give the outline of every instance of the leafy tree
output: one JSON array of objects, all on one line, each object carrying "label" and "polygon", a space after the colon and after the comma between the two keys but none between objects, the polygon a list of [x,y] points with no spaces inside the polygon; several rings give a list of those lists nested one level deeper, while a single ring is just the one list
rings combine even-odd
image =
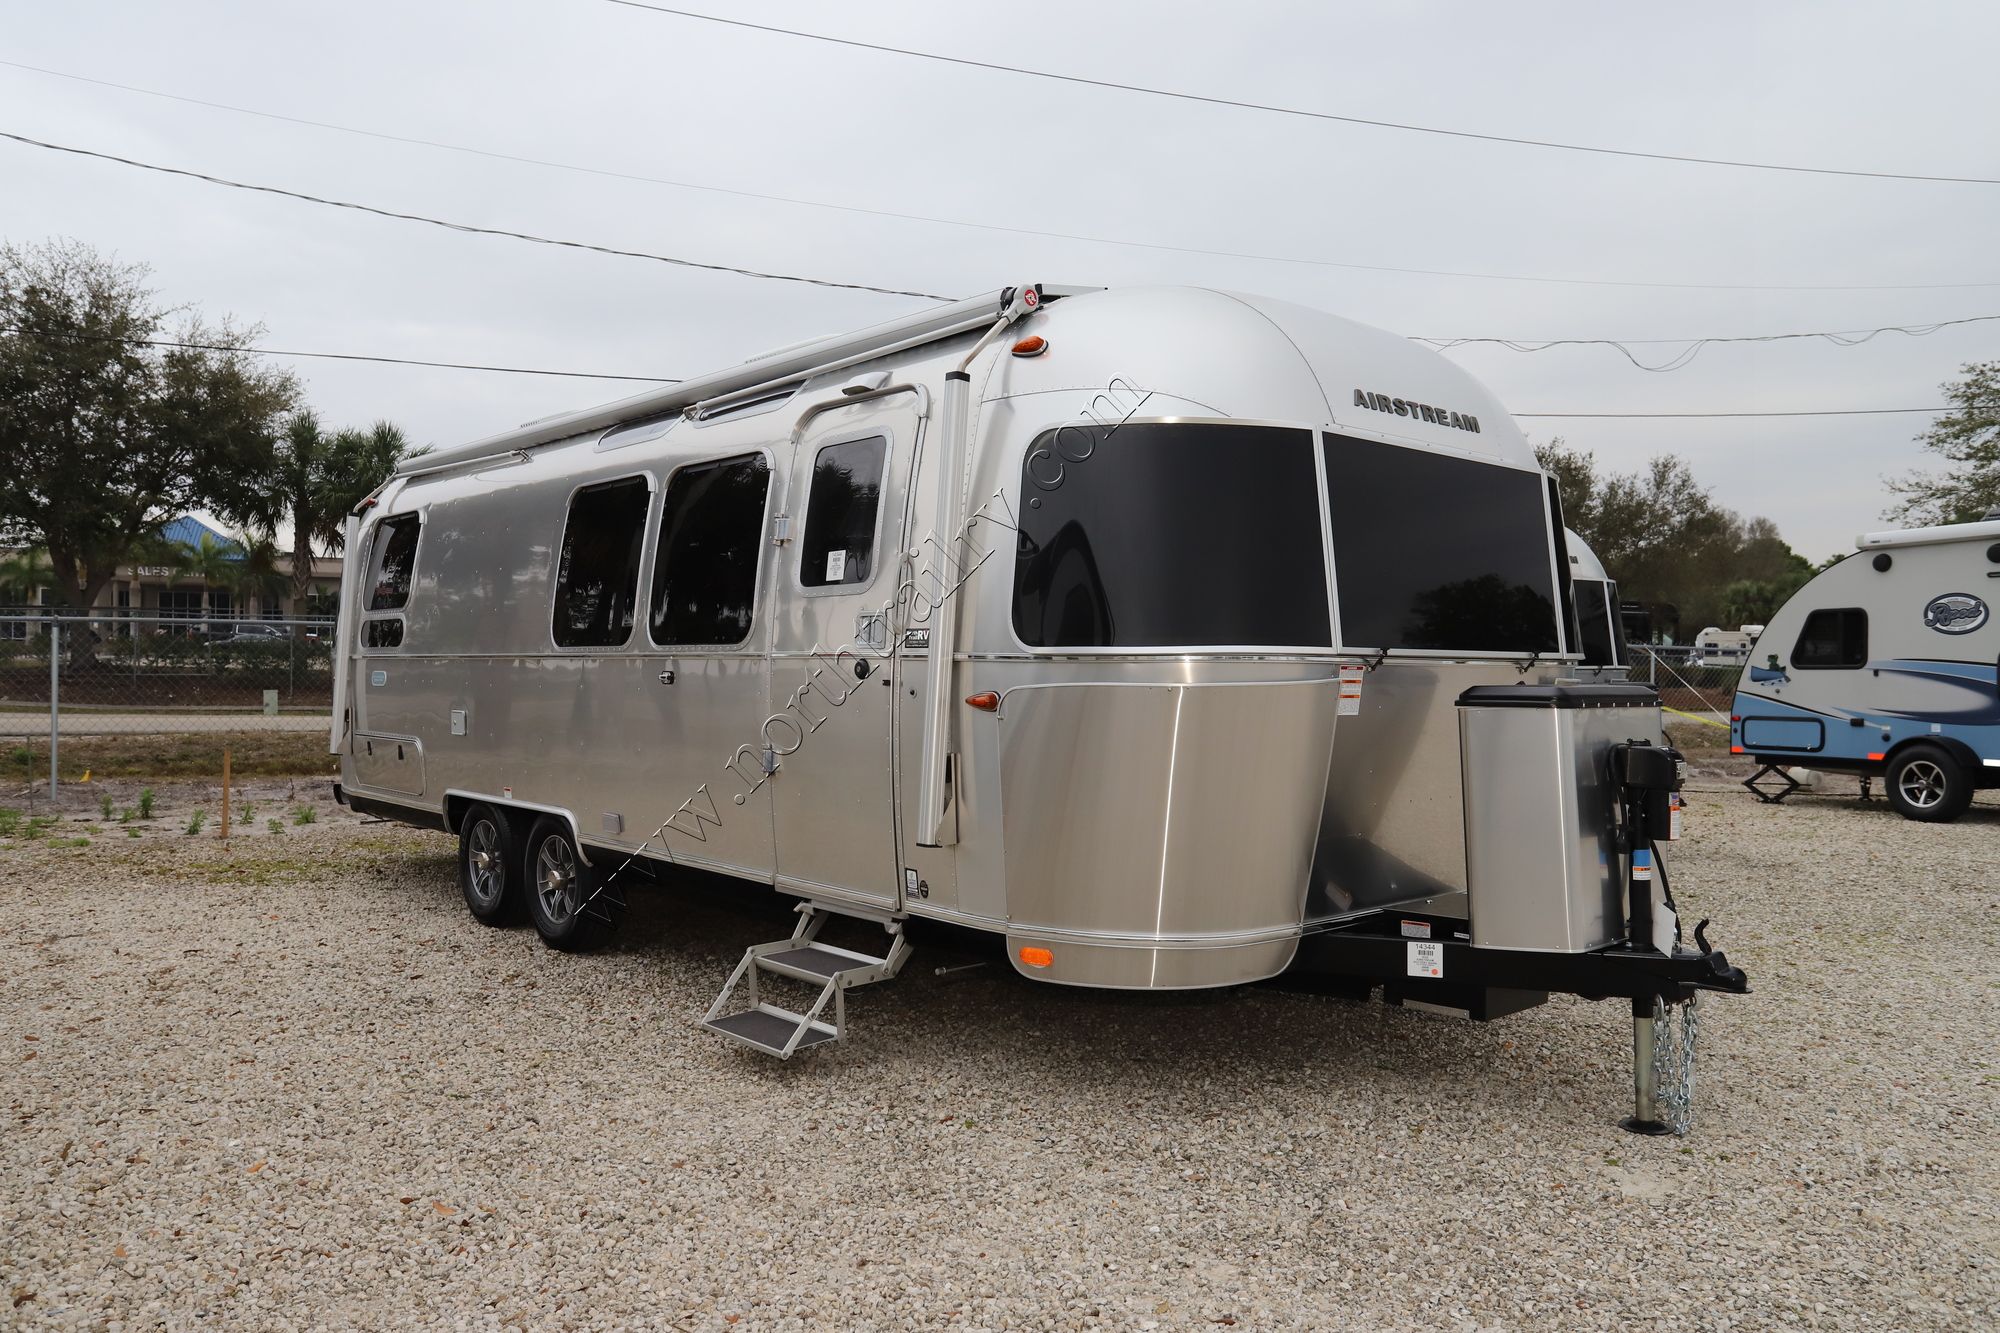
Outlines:
[{"label": "leafy tree", "polygon": [[312,589],[314,548],[332,553],[343,548],[345,516],[392,472],[399,459],[410,451],[405,433],[388,421],[378,421],[368,430],[344,429],[328,435],[313,412],[304,409],[292,413],[277,441],[271,468],[255,490],[236,499],[231,514],[268,538],[287,526],[291,535],[291,588],[294,610],[304,615]]},{"label": "leafy tree", "polygon": [[[145,267],[114,262],[77,241],[58,241],[31,247],[0,246],[0,542],[44,550],[52,567],[52,600],[61,606],[89,607],[117,569],[154,541],[162,523],[194,508],[231,508],[248,481],[269,467],[278,426],[297,394],[291,376],[259,364],[249,350],[257,329],[206,324],[191,311],[163,309],[144,285]],[[144,346],[141,340],[172,340],[221,350]],[[89,635],[77,635],[79,648],[87,652]]]},{"label": "leafy tree", "polygon": [[1912,473],[1886,483],[1902,499],[1885,513],[1886,518],[1924,525],[1977,521],[2000,503],[2000,361],[1963,365],[1961,380],[1940,386],[1955,410],[1936,419],[1918,439],[1925,448],[1943,457],[1949,464],[1942,473]]},{"label": "leafy tree", "polygon": [[1814,572],[1809,563],[1786,544],[1768,518],[1745,519],[1717,504],[1681,458],[1666,454],[1653,459],[1641,473],[1602,474],[1592,453],[1568,447],[1559,437],[1536,449],[1541,465],[1556,478],[1568,526],[1579,533],[1619,583],[1623,598],[1678,607],[1683,636],[1707,624],[1757,623],[1770,613],[1744,620],[1735,618],[1731,594],[1740,605],[1760,606],[1773,597],[1772,611]]}]

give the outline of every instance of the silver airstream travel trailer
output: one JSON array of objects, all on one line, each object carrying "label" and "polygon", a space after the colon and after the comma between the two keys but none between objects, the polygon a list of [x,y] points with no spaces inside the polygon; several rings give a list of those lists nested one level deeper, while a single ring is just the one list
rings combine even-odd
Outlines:
[{"label": "silver airstream travel trailer", "polygon": [[1911,820],[1952,821],[1964,812],[1977,788],[2000,786],[2000,693],[1996,693],[1996,663],[2000,663],[2000,626],[1990,612],[2000,581],[2000,520],[1861,535],[1856,552],[1818,575],[1790,599],[1760,634],[1732,705],[1732,749],[1768,765],[1833,770],[1884,778],[1889,802]]},{"label": "silver airstream travel trailer", "polygon": [[1573,670],[1579,678],[1604,681],[1626,679],[1630,664],[1618,587],[1594,552],[1575,531],[1564,529],[1576,633],[1575,650],[1582,659]]},{"label": "silver airstream travel trailer", "polygon": [[[1385,998],[1492,1017],[1563,991],[1633,999],[1636,1014],[1744,983],[1718,952],[1681,943],[1655,849],[1676,775],[1671,753],[1627,739],[1659,735],[1655,696],[1639,686],[1563,684],[1578,659],[1558,510],[1526,440],[1488,392],[1437,354],[1400,338],[1282,302],[1194,289],[1091,290],[1021,287],[767,355],[725,371],[413,460],[356,512],[333,742],[354,807],[458,833],[467,903],[489,921],[522,907],[551,945],[575,947],[606,927],[639,872],[673,862],[765,885],[801,900],[795,936],[750,948],[705,1021],[712,1031],[781,1056],[841,1035],[846,990],[901,967],[910,923],[936,919],[1002,937],[1010,965],[1034,979],[1093,988],[1210,988],[1311,971],[1384,988]],[[881,925],[880,952],[831,947],[819,928],[836,915]],[[817,1002],[788,1009],[765,996],[774,975],[820,987]]]}]

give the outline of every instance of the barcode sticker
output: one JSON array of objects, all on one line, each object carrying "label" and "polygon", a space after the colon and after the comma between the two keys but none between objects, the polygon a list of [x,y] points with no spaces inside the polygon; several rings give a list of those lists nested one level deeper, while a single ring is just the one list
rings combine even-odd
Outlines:
[{"label": "barcode sticker", "polygon": [[1441,978],[1443,973],[1443,959],[1442,942],[1407,941],[1407,975],[1418,977]]}]

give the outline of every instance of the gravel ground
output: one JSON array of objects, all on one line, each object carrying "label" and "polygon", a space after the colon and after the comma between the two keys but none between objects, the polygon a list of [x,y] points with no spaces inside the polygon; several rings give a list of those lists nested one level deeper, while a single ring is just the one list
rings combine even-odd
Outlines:
[{"label": "gravel ground", "polygon": [[446,838],[357,821],[317,799],[320,818],[220,844],[180,831],[201,790],[164,791],[158,827],[96,829],[74,820],[0,846],[0,1322],[34,1327],[858,1328],[1991,1329],[2000,1318],[2000,1177],[1993,1050],[1999,806],[1991,793],[1959,824],[1928,828],[1828,795],[1770,808],[1704,783],[1675,875],[1681,899],[1752,976],[1757,994],[1705,1004],[1695,1132],[1686,1140],[1633,1138],[1614,1127],[1629,1096],[1626,1011],[1567,999],[1487,1025],[1258,989],[1195,997],[1103,995],[1036,986],[995,967],[935,975],[964,957],[925,948],[897,983],[856,993],[847,1045],[780,1066],[693,1028],[743,944],[781,932],[785,913],[763,894],[646,890],[611,952],[575,958],[544,950],[529,931],[478,927],[461,908]]}]

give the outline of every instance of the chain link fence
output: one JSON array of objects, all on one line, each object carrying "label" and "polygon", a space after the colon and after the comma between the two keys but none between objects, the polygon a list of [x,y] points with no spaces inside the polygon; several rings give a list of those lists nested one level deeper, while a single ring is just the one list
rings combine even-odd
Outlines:
[{"label": "chain link fence", "polygon": [[1705,663],[1692,647],[1632,645],[1627,678],[1652,685],[1660,692],[1662,704],[1669,708],[1726,721],[1736,687],[1744,672],[1744,662]]},{"label": "chain link fence", "polygon": [[333,689],[334,622],[330,619],[239,619],[106,610],[90,612],[0,611],[0,772],[10,786],[77,782],[90,772],[104,776],[193,777],[221,773],[223,749],[233,749],[238,773],[320,773],[331,767],[326,751]]}]

